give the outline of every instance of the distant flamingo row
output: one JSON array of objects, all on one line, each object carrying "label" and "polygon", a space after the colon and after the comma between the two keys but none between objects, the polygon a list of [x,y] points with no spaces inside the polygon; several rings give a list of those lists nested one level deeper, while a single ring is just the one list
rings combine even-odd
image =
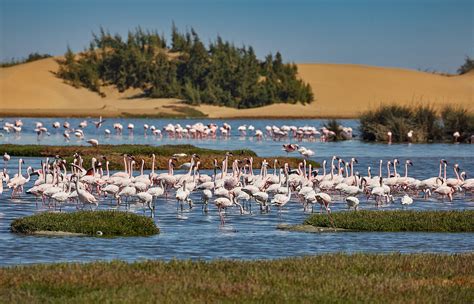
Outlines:
[{"label": "distant flamingo row", "polygon": [[[216,138],[217,136],[228,137],[232,135],[232,126],[225,122],[220,126],[214,123],[203,124],[201,121],[193,124],[188,124],[184,126],[180,124],[168,124],[160,128],[150,123],[143,123],[143,136],[151,135],[161,137],[165,135],[171,138],[186,138],[197,139]],[[295,140],[312,139],[318,138],[322,141],[328,141],[335,133],[325,127],[318,128],[313,126],[308,126],[284,125],[280,126],[272,125],[267,125],[264,130],[257,129],[252,125],[243,124],[238,127],[237,131],[240,136],[251,136],[261,140],[265,137],[275,140],[279,140],[287,138],[294,138]],[[57,129],[64,128],[63,135],[66,140],[70,139],[71,135],[81,139],[85,138],[86,134],[85,130],[89,124],[88,120],[84,120],[79,123],[77,127],[73,127],[69,122],[65,121],[61,124],[58,120],[52,123],[52,128]],[[133,135],[135,131],[135,125],[129,122],[126,126],[117,122],[112,124],[112,128],[117,135],[122,135],[126,128],[129,135]],[[19,133],[22,131],[23,123],[20,119],[12,123],[6,121],[2,129],[7,133]],[[36,122],[34,128],[38,136],[50,135],[48,128],[41,122]],[[353,139],[352,128],[341,126],[341,135],[347,139]],[[105,122],[101,117],[96,121],[90,121],[97,129],[101,128]],[[111,129],[105,127],[104,132],[105,136],[113,134]]]},{"label": "distant flamingo row", "polygon": [[[256,173],[253,158],[238,159],[229,152],[222,156],[222,160],[214,159],[214,171],[210,175],[201,173],[199,156],[195,154],[191,155],[188,162],[180,168],[186,168],[185,173],[175,174],[175,168],[179,159],[189,157],[183,153],[179,153],[168,160],[168,170],[160,173],[155,170],[155,158],[153,154],[151,173],[144,173],[144,160],[139,161],[131,155],[123,155],[124,169],[111,174],[107,158],[92,160],[90,168],[86,168],[80,155],[75,154],[73,163],[67,164],[64,159],[56,158],[52,161],[46,158],[38,169],[28,166],[25,177],[22,171],[23,159],[18,159],[18,172],[11,178],[8,172],[9,154],[4,154],[5,167],[0,175],[0,194],[4,191],[3,182],[12,191],[11,198],[22,196],[24,186],[34,177],[37,177],[32,187],[25,192],[34,196],[48,207],[61,209],[64,205],[74,204],[78,207],[106,205],[116,208],[123,206],[127,208],[134,204],[150,211],[154,217],[156,199],[163,196],[168,199],[174,196],[179,214],[186,208],[192,209],[194,205],[192,194],[199,195],[203,214],[209,211],[208,204],[212,199],[220,216],[222,225],[225,221],[224,210],[236,205],[241,215],[252,213],[252,201],[259,205],[260,212],[269,212],[272,205],[280,211],[290,202],[301,205],[302,211],[313,210],[314,205],[318,205],[330,215],[331,205],[339,200],[345,202],[348,208],[356,210],[360,207],[360,195],[368,201],[373,198],[376,206],[393,203],[397,199],[402,205],[407,206],[413,203],[413,198],[421,195],[426,199],[433,195],[438,195],[441,200],[447,199],[451,202],[455,195],[472,195],[474,191],[474,179],[467,179],[467,175],[457,163],[452,166],[454,177],[448,178],[447,173],[448,164],[444,159],[439,162],[439,175],[421,180],[409,175],[409,167],[414,164],[409,160],[404,161],[404,175],[399,174],[398,169],[400,162],[397,158],[385,163],[387,172],[383,172],[384,164],[382,160],[378,164],[378,175],[373,175],[371,167],[367,167],[367,175],[363,176],[356,171],[357,159],[345,160],[336,156],[331,157],[328,170],[328,162],[323,160],[322,172],[315,169],[303,159],[297,168],[292,168],[276,159],[271,164],[265,160],[260,165]],[[138,176],[134,175],[134,169],[138,162],[141,168]]]}]

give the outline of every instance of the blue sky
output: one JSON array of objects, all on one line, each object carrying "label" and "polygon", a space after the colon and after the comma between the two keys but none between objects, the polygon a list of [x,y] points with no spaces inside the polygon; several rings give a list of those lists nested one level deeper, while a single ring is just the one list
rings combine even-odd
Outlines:
[{"label": "blue sky", "polygon": [[35,51],[57,55],[64,53],[68,44],[74,50],[81,50],[88,45],[93,31],[98,32],[100,26],[122,34],[139,25],[143,28],[157,29],[168,36],[173,19],[179,29],[194,27],[204,41],[214,39],[218,34],[238,45],[253,45],[259,58],[270,52],[281,51],[285,60],[297,62],[321,62],[362,64],[454,72],[467,55],[474,56],[474,0],[274,0],[245,0],[235,1],[215,0],[195,1],[189,0],[163,1],[139,0],[135,1],[115,0],[0,0],[0,60],[23,57]]}]

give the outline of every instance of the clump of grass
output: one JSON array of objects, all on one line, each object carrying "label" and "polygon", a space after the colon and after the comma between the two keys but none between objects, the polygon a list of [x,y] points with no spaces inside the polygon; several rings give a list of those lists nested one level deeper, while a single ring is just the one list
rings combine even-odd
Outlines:
[{"label": "clump of grass", "polygon": [[147,236],[159,233],[159,230],[151,219],[147,217],[127,212],[111,211],[80,211],[68,213],[53,213],[45,212],[17,219],[11,223],[11,232],[28,234],[43,231],[79,233],[92,236],[96,236],[98,231],[102,232],[102,236]]},{"label": "clump of grass", "polygon": [[441,139],[440,128],[436,111],[430,106],[420,105],[414,108],[406,106],[394,105],[381,105],[378,109],[369,111],[362,114],[360,118],[360,126],[362,138],[367,141],[386,141],[388,131],[392,132],[392,142],[404,142],[408,140],[407,135],[410,130],[414,130],[412,141],[417,142],[423,142]]},{"label": "clump of grass", "polygon": [[[123,169],[123,154],[133,155],[137,160],[137,164],[139,167],[141,158],[145,160],[145,169],[151,169],[152,159],[152,154],[156,155],[156,169],[168,169],[168,159],[175,153],[186,153],[188,156],[195,153],[201,157],[200,161],[201,163],[200,168],[205,169],[213,169],[213,163],[214,159],[222,160],[226,152],[233,152],[233,157],[241,159],[246,158],[253,157],[255,165],[262,164],[263,158],[258,156],[252,150],[246,149],[232,150],[230,151],[199,148],[192,145],[165,145],[159,146],[137,145],[99,145],[98,147],[82,146],[54,146],[32,145],[15,145],[7,144],[2,146],[1,153],[6,152],[13,156],[30,157],[54,157],[57,155],[65,158],[68,162],[72,162],[72,155],[77,152],[83,157],[85,164],[90,164],[92,157],[100,160],[102,156],[106,156],[110,163],[110,169]],[[277,158],[282,162],[287,162],[292,167],[297,167],[300,160],[298,158],[286,157]],[[178,160],[178,166],[183,162],[188,162],[190,157],[186,157]],[[313,161],[308,161],[316,168],[320,165]]]},{"label": "clump of grass", "polygon": [[196,261],[147,261],[131,263],[117,261],[109,262],[49,264],[0,268],[0,302],[11,303],[42,303],[46,302],[63,303],[94,303],[98,302],[145,303],[156,300],[166,303],[281,303],[289,302],[318,303],[472,303],[474,280],[474,254],[445,255],[441,254],[352,254],[328,254],[312,257],[287,258],[278,260],[254,261],[223,260],[210,262]]},{"label": "clump of grass", "polygon": [[474,116],[466,109],[448,106],[443,109],[440,115],[431,105],[419,105],[414,107],[395,105],[382,105],[378,109],[365,112],[360,117],[360,128],[363,140],[370,141],[387,141],[388,137],[387,132],[392,132],[392,142],[405,142],[409,140],[408,135],[409,131],[413,130],[413,136],[410,140],[413,142],[432,142],[445,140],[450,142],[453,138],[453,133],[457,131],[461,133],[460,141],[466,141],[474,131]]},{"label": "clump of grass", "polygon": [[353,138],[348,138],[349,134],[345,134],[343,126],[342,126],[338,120],[334,119],[329,119],[324,125],[328,130],[333,132],[335,134],[330,136],[328,140],[331,141],[336,141],[352,139]]},{"label": "clump of grass", "polygon": [[463,142],[469,139],[471,135],[474,135],[474,115],[470,114],[468,110],[460,107],[447,106],[441,111],[441,115],[443,126],[443,131],[444,135],[448,138],[452,138],[455,131],[460,133],[459,141]]},{"label": "clump of grass", "polygon": [[[347,212],[336,212],[331,214],[336,228],[340,228],[361,231],[404,231],[447,232],[474,232],[474,210],[454,211],[412,211],[401,210],[397,211],[369,211]],[[332,227],[330,220],[326,214],[315,214],[305,220],[305,224],[320,227]]]}]

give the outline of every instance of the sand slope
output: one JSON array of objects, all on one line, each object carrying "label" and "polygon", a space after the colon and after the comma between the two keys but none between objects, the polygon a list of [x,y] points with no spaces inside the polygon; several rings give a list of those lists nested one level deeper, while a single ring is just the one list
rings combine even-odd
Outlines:
[{"label": "sand slope", "polygon": [[132,90],[125,93],[120,93],[112,88],[105,88],[107,98],[102,98],[97,94],[84,88],[76,88],[64,83],[62,79],[57,78],[54,73],[58,70],[58,65],[53,58],[45,59],[8,68],[0,68],[0,114],[15,115],[38,115],[42,116],[53,115],[81,116],[86,115],[96,116],[100,114],[104,116],[113,116],[127,114],[135,115],[152,113],[175,114],[173,110],[165,107],[177,104],[177,100],[167,99],[154,100],[150,99],[127,99],[139,92]]},{"label": "sand slope", "polygon": [[[262,108],[242,110],[204,105],[195,108],[211,117],[354,117],[361,112],[384,103],[412,104],[417,103],[429,103],[437,107],[447,104],[461,105],[468,108],[473,105],[474,85],[474,73],[450,77],[411,70],[342,64],[298,64],[301,78],[310,83],[313,88],[316,98],[315,102],[308,106],[283,104],[277,104]],[[129,114],[134,115],[146,114],[144,115],[176,114],[174,106],[182,106],[177,99],[160,99],[126,98],[138,93],[135,91],[120,93],[112,88],[106,88],[107,98],[102,98],[94,93],[82,88],[78,89],[64,83],[53,74],[59,68],[54,59],[50,58],[8,68],[0,68],[0,115],[73,115],[112,116]]]}]

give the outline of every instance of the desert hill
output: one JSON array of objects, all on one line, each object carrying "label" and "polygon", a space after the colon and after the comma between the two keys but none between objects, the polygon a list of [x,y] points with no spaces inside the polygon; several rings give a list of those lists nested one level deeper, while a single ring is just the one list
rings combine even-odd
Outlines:
[{"label": "desert hill", "polygon": [[[224,117],[228,118],[251,117],[355,117],[363,111],[377,106],[383,103],[413,104],[420,103],[428,103],[438,107],[449,104],[472,108],[474,92],[474,72],[459,76],[447,76],[405,69],[343,64],[315,64],[298,64],[299,76],[312,86],[316,99],[311,105],[274,104],[263,108],[238,110],[238,109],[204,105],[194,108],[210,117]],[[58,65],[53,57],[7,68],[0,68],[0,115],[37,116],[81,116],[156,115],[177,115],[189,112],[189,107],[174,99],[160,99],[134,98],[138,91],[119,92],[113,88],[105,88],[106,97],[102,98],[97,94],[84,88],[74,88],[55,76]]]}]

